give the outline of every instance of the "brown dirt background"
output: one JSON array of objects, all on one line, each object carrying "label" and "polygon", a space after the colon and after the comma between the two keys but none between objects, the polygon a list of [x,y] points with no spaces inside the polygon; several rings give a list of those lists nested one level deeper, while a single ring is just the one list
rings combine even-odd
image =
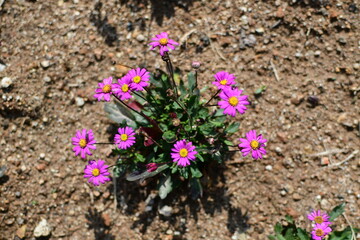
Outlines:
[{"label": "brown dirt background", "polygon": [[[347,1],[255,1],[251,0],[231,1],[174,1],[114,1],[68,0],[50,1],[5,0],[0,11],[0,63],[7,66],[0,74],[0,78],[9,77],[14,81],[11,87],[0,89],[0,164],[7,167],[6,176],[0,179],[0,239],[13,239],[21,226],[26,225],[26,239],[33,239],[34,228],[43,217],[52,228],[51,236],[43,239],[168,239],[264,239],[273,232],[273,225],[287,214],[292,215],[301,226],[310,228],[305,215],[315,207],[328,211],[341,202],[347,202],[346,213],[352,225],[360,226],[360,153],[340,165],[336,165],[356,150],[360,150],[359,55],[360,43],[359,2]],[[107,140],[110,136],[111,124],[103,110],[103,103],[97,103],[92,96],[97,82],[119,71],[119,64],[148,67],[149,71],[159,67],[165,70],[165,66],[155,51],[149,51],[148,43],[152,36],[162,31],[169,31],[171,37],[184,45],[171,53],[174,64],[186,72],[191,70],[191,61],[202,61],[199,77],[201,87],[210,85],[215,72],[223,70],[236,74],[239,85],[249,97],[252,104],[245,115],[236,117],[242,124],[233,141],[251,129],[261,132],[269,141],[267,145],[268,155],[258,162],[236,153],[220,170],[218,178],[205,187],[203,199],[197,201],[187,200],[185,191],[171,195],[167,201],[156,200],[151,212],[144,211],[146,197],[152,189],[117,179],[117,206],[115,210],[112,183],[96,188],[86,184],[81,174],[86,162],[72,155],[71,138],[77,129],[92,128],[98,140]],[[114,161],[107,157],[111,148],[100,146],[93,157]],[[171,217],[161,216],[157,210],[166,204],[173,207]],[[263,84],[268,89],[257,99],[253,92]],[[341,217],[335,223],[337,229],[344,227],[346,223]],[[271,62],[277,71],[280,79],[276,80]],[[313,156],[336,149],[336,153]],[[203,95],[208,98],[215,89],[211,89]],[[320,163],[328,159],[332,162],[328,166]]]}]

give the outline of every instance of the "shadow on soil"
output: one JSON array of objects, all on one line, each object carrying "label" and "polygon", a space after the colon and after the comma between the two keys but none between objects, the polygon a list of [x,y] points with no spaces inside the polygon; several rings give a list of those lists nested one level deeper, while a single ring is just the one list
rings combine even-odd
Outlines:
[{"label": "shadow on soil", "polygon": [[169,18],[173,17],[175,14],[175,8],[179,8],[183,9],[188,12],[190,8],[195,0],[120,0],[120,4],[122,5],[126,5],[132,12],[137,12],[143,7],[145,7],[150,4],[151,8],[151,19],[154,19],[159,26],[162,26],[164,18],[164,17]]},{"label": "shadow on soil", "polygon": [[90,208],[89,207],[88,212],[85,216],[88,222],[88,229],[94,231],[95,240],[115,240],[115,236],[112,236],[114,235],[108,233],[109,231],[109,227],[105,225],[105,220],[101,214],[95,209]]},{"label": "shadow on soil", "polygon": [[[185,234],[188,220],[193,219],[196,223],[198,220],[198,213],[202,211],[211,216],[225,211],[227,216],[227,227],[230,233],[239,232],[245,232],[249,227],[247,214],[240,209],[231,205],[231,196],[227,195],[226,180],[224,175],[225,167],[222,165],[214,164],[214,166],[208,168],[212,171],[207,171],[201,179],[204,191],[203,195],[200,199],[194,200],[190,197],[189,188],[184,181],[183,186],[173,190],[163,201],[156,193],[156,177],[148,179],[145,186],[141,186],[136,182],[129,182],[124,178],[118,178],[116,181],[118,207],[124,214],[137,216],[137,220],[133,222],[132,228],[137,228],[142,234],[146,233],[148,227],[157,219],[168,223],[168,228],[180,232],[179,236],[174,236],[174,239],[183,239],[178,237]],[[113,192],[114,185],[109,185],[109,191]]]}]

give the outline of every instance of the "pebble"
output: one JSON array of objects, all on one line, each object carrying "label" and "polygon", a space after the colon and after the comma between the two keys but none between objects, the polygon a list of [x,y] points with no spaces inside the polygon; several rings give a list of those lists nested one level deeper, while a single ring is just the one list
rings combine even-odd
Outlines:
[{"label": "pebble", "polygon": [[356,70],[360,69],[360,64],[358,63],[357,63],[353,64],[354,71],[355,70]]},{"label": "pebble", "polygon": [[10,225],[14,224],[15,220],[15,218],[10,218],[6,220],[5,223],[6,225]]},{"label": "pebble", "polygon": [[174,232],[170,229],[169,228],[166,232],[167,235],[172,235],[173,233]]},{"label": "pebble", "polygon": [[76,104],[78,107],[82,107],[85,103],[84,99],[80,97],[76,97],[75,100]]},{"label": "pebble", "polygon": [[168,206],[169,205],[164,205],[163,207],[159,209],[159,213],[164,216],[166,217],[170,217],[172,213],[172,207]]},{"label": "pebble", "polygon": [[264,28],[260,27],[261,28],[258,28],[255,30],[257,34],[262,35],[263,35],[265,31]]},{"label": "pebble", "polygon": [[0,63],[0,72],[4,71],[6,67],[6,65]]},{"label": "pebble", "polygon": [[302,199],[301,195],[297,193],[294,193],[292,196],[295,201],[298,201]]},{"label": "pebble", "polygon": [[21,217],[17,217],[16,221],[18,225],[20,225],[24,224],[25,220]]},{"label": "pebble", "polygon": [[264,168],[268,171],[272,171],[273,167],[270,165],[268,165]]},{"label": "pebble", "polygon": [[50,62],[47,60],[45,60],[40,63],[40,64],[42,68],[47,69],[49,66],[50,68]]},{"label": "pebble", "polygon": [[281,190],[280,193],[281,196],[284,196],[288,193],[284,190]]},{"label": "pebble", "polygon": [[137,34],[136,40],[140,42],[143,42],[145,39],[144,35],[140,34],[138,36]]},{"label": "pebble", "polygon": [[319,57],[321,55],[321,51],[320,50],[316,50],[318,51],[315,51],[314,55],[315,57]]},{"label": "pebble", "polygon": [[46,169],[46,164],[42,163],[41,163],[37,165],[36,164],[36,169],[39,171],[41,171],[45,169]]},{"label": "pebble", "polygon": [[304,55],[300,52],[296,52],[298,53],[295,53],[295,57],[298,58],[304,57],[302,56]]},{"label": "pebble", "polygon": [[48,76],[44,76],[43,81],[47,83],[51,82],[51,78]]},{"label": "pebble", "polygon": [[345,45],[347,42],[345,38],[340,37],[338,40],[339,43]]},{"label": "pebble", "polygon": [[248,35],[245,39],[244,37],[243,42],[246,46],[251,47],[255,46],[257,42],[256,37],[252,34]]},{"label": "pebble", "polygon": [[324,165],[329,165],[330,162],[328,157],[322,157],[321,160],[321,165],[326,166]]},{"label": "pebble", "polygon": [[21,196],[21,192],[17,191],[16,193],[15,191],[15,196],[18,198],[22,197]]},{"label": "pebble", "polygon": [[1,84],[1,88],[6,88],[10,87],[13,83],[12,79],[8,77],[4,77],[3,79],[2,77]]},{"label": "pebble", "polygon": [[46,219],[42,219],[35,228],[34,231],[34,236],[38,238],[43,236],[44,237],[49,236],[51,232],[51,228]]},{"label": "pebble", "polygon": [[98,61],[102,60],[103,56],[102,54],[102,50],[100,48],[96,48],[95,50],[94,48],[94,55],[96,60]]},{"label": "pebble", "polygon": [[45,153],[40,153],[39,158],[43,160],[44,158],[45,160],[45,155],[46,157]]},{"label": "pebble", "polygon": [[275,151],[278,155],[282,155],[282,149],[279,147],[275,147]]}]

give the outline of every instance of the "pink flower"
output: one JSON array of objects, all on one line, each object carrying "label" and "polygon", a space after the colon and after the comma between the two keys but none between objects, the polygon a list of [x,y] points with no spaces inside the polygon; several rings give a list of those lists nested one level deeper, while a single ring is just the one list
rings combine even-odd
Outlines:
[{"label": "pink flower", "polygon": [[108,165],[104,165],[105,161],[101,160],[95,161],[96,160],[92,160],[90,161],[89,161],[87,166],[85,167],[84,172],[84,178],[89,178],[88,182],[92,183],[93,185],[98,186],[99,186],[101,182],[103,184],[110,180],[110,178],[108,177],[106,177],[110,175],[107,168],[109,167]]},{"label": "pink flower", "polygon": [[157,163],[150,163],[146,165],[147,171],[148,172],[152,172],[156,170],[157,170],[158,166]]},{"label": "pink flower", "polygon": [[252,130],[247,133],[246,134],[246,139],[242,138],[238,139],[242,142],[237,147],[242,148],[241,152],[242,152],[244,157],[248,155],[251,151],[252,152],[252,156],[255,160],[263,157],[261,156],[266,154],[266,150],[264,149],[265,145],[264,143],[268,141],[267,140],[263,138],[261,134],[257,135],[255,130]]},{"label": "pink flower", "polygon": [[164,32],[163,32],[159,34],[154,38],[152,38],[153,43],[152,41],[149,45],[152,45],[151,50],[156,49],[154,48],[159,47],[160,49],[160,55],[163,56],[164,54],[164,52],[169,51],[169,49],[175,50],[175,46],[172,45],[178,45],[180,44],[176,42],[168,37],[168,33]]},{"label": "pink flower", "polygon": [[236,77],[234,75],[224,71],[217,72],[214,76],[216,80],[217,81],[215,81],[211,83],[219,88],[217,89],[225,89],[230,88],[228,87],[237,83],[234,81]]},{"label": "pink flower", "polygon": [[98,83],[99,88],[98,88],[94,91],[97,93],[93,96],[99,101],[100,101],[103,99],[106,101],[110,101],[110,97],[112,93],[113,84],[112,83],[112,77],[110,77],[105,79],[104,79],[102,83]]},{"label": "pink flower", "polygon": [[114,140],[116,145],[121,149],[126,149],[133,145],[135,142],[135,136],[134,138],[135,133],[133,129],[130,127],[127,127],[123,128],[119,128],[118,131],[119,134],[116,134]]},{"label": "pink flower", "polygon": [[313,221],[317,224],[320,224],[326,222],[324,223],[331,224],[331,222],[329,222],[329,220],[330,216],[325,213],[321,213],[321,211],[319,210],[317,211],[315,210],[311,212],[307,217],[309,220]]},{"label": "pink flower", "polygon": [[127,74],[131,81],[130,86],[131,89],[134,90],[139,91],[143,91],[145,86],[146,87],[150,85],[149,84],[148,82],[150,77],[149,73],[146,69],[142,69],[139,68],[135,69],[131,69]]},{"label": "pink flower", "polygon": [[120,79],[118,79],[118,84],[114,84],[113,89],[113,93],[115,94],[122,100],[130,99],[132,96],[130,93],[130,88],[131,80],[129,76],[127,75],[126,75]]},{"label": "pink flower", "polygon": [[192,142],[186,142],[186,140],[179,140],[181,141],[177,141],[174,145],[174,148],[170,150],[172,150],[171,156],[173,160],[173,162],[177,162],[177,165],[185,167],[191,164],[189,160],[193,161],[197,158],[195,156],[197,153],[197,151],[195,151],[195,146],[192,145]]},{"label": "pink flower", "polygon": [[315,227],[314,227],[312,232],[311,232],[313,240],[321,240],[333,230],[324,222],[320,224],[315,224]]},{"label": "pink flower", "polygon": [[226,88],[228,89],[223,89],[219,96],[219,97],[224,100],[218,102],[218,105],[225,111],[222,113],[230,115],[234,117],[236,114],[236,109],[240,114],[244,114],[246,109],[245,105],[249,105],[249,103],[247,100],[248,96],[244,95],[241,96],[242,90],[236,89]]},{"label": "pink flower", "polygon": [[73,149],[74,153],[75,151],[75,156],[79,155],[80,153],[81,157],[82,158],[86,158],[86,154],[88,155],[92,155],[92,153],[90,151],[91,148],[92,150],[96,149],[96,146],[94,145],[96,142],[93,135],[93,131],[91,129],[87,131],[86,129],[82,129],[81,131],[79,130],[76,132],[76,136],[72,138],[72,144],[76,146]]}]

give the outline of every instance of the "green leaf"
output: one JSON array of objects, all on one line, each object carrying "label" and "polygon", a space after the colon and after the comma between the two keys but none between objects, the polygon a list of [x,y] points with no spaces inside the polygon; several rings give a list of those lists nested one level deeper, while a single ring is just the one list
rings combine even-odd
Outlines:
[{"label": "green leaf", "polygon": [[333,208],[334,209],[330,212],[329,217],[330,215],[329,221],[333,221],[343,213],[344,213],[345,209],[345,205],[346,205],[345,203],[341,203],[341,204]]},{"label": "green leaf", "polygon": [[283,229],[283,227],[279,222],[277,223],[276,224],[274,228],[275,233],[277,234],[281,234]]},{"label": "green leaf", "polygon": [[105,103],[104,107],[105,113],[106,111],[109,115],[109,118],[113,121],[120,124],[121,123],[125,120],[126,121],[128,125],[135,126],[136,126],[135,119],[135,117],[129,109],[128,109],[123,105],[121,103],[115,102],[115,104],[113,103]]},{"label": "green leaf", "polygon": [[196,81],[195,76],[193,72],[190,72],[188,75],[188,83],[189,93],[192,95],[194,88],[195,90]]},{"label": "green leaf", "polygon": [[335,231],[330,234],[328,240],[352,240],[352,233],[350,228],[348,225],[348,227],[341,231]]},{"label": "green leaf", "polygon": [[234,122],[228,126],[225,131],[226,133],[230,133],[231,134],[237,132],[239,128],[240,124],[239,122]]},{"label": "green leaf", "polygon": [[272,235],[268,235],[268,238],[271,240],[276,240],[276,237]]},{"label": "green leaf", "polygon": [[195,178],[192,178],[189,183],[190,183],[190,195],[193,200],[195,200],[200,197],[202,197],[203,193],[203,189],[199,179]]},{"label": "green leaf", "polygon": [[285,218],[288,223],[294,224],[294,220],[293,219],[290,215],[286,215]]},{"label": "green leaf", "polygon": [[228,140],[224,140],[224,143],[228,146],[233,146],[233,143],[232,142]]},{"label": "green leaf", "polygon": [[171,179],[171,175],[167,175],[167,176],[161,179],[159,189],[159,196],[161,199],[165,199],[170,192],[172,191],[173,187],[172,181]]},{"label": "green leaf", "polygon": [[196,178],[200,178],[202,177],[202,173],[201,172],[198,168],[197,166],[191,165],[190,164],[190,168],[192,176],[192,177]]},{"label": "green leaf", "polygon": [[300,239],[301,240],[310,240],[310,238],[307,232],[304,230],[300,228],[297,228],[297,235]]},{"label": "green leaf", "polygon": [[198,158],[201,162],[205,162],[205,160],[202,155],[198,153],[196,156],[196,158]]},{"label": "green leaf", "polygon": [[284,236],[286,240],[293,240],[294,239],[294,235],[293,232],[294,234],[294,229],[292,228],[288,228],[286,231],[285,236]]},{"label": "green leaf", "polygon": [[171,131],[167,131],[163,133],[162,137],[166,142],[171,143],[175,142],[177,138],[175,133]]},{"label": "green leaf", "polygon": [[265,91],[267,87],[264,85],[262,85],[262,86],[255,90],[254,93],[255,95],[259,95],[263,93]]},{"label": "green leaf", "polygon": [[144,156],[138,153],[135,153],[135,158],[136,158],[135,162],[145,162],[145,160],[146,160]]}]

